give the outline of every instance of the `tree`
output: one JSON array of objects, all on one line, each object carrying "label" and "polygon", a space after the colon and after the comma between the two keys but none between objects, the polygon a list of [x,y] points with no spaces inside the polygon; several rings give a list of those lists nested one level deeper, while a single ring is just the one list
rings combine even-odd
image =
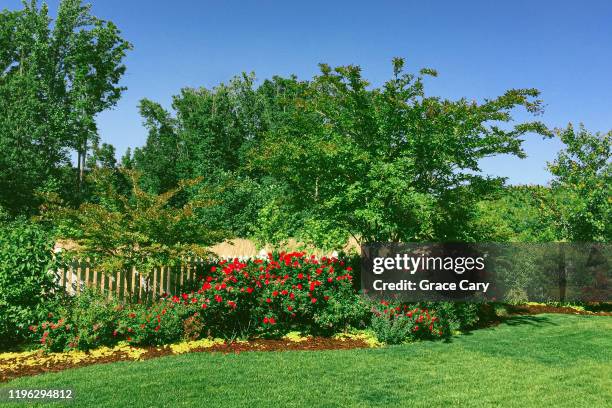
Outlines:
[{"label": "tree", "polygon": [[62,168],[68,165],[68,150],[75,149],[78,155],[77,163],[79,186],[83,179],[87,153],[97,140],[95,116],[116,103],[124,89],[117,84],[126,70],[122,62],[131,45],[120,37],[120,32],[114,24],[91,16],[90,7],[82,5],[80,0],[61,0],[55,21],[51,20],[46,3],[39,7],[36,0],[24,1],[22,10],[0,12],[0,107],[0,147],[3,153],[0,159],[0,203],[14,213],[36,209],[35,191],[62,176]]},{"label": "tree", "polygon": [[140,112],[149,133],[145,147],[135,149],[134,156],[134,166],[143,172],[143,185],[151,191],[159,193],[175,187],[180,179],[185,178],[203,177],[206,183],[216,183],[225,179],[228,172],[240,172],[244,170],[243,157],[246,150],[259,139],[266,126],[266,120],[262,98],[254,87],[254,79],[252,75],[244,74],[231,80],[229,84],[220,84],[212,89],[202,88],[186,88],[173,98],[172,108],[177,113],[174,117],[158,103],[145,99],[140,102]]},{"label": "tree", "polygon": [[403,59],[394,59],[393,64],[393,78],[376,89],[363,79],[359,66],[332,67],[321,65],[321,74],[313,79],[298,98],[292,115],[266,132],[260,146],[252,151],[251,164],[288,185],[286,203],[291,203],[292,210],[309,213],[313,220],[343,229],[362,242],[383,241],[478,241],[473,225],[477,215],[476,203],[502,186],[504,180],[481,175],[478,160],[500,154],[525,155],[521,147],[524,135],[532,132],[549,137],[549,132],[541,122],[533,121],[502,127],[500,123],[511,124],[513,109],[521,107],[533,114],[541,113],[541,102],[535,89],[511,89],[502,96],[479,103],[465,99],[451,100],[426,96],[424,92],[424,76],[436,76],[435,70],[425,69],[418,76],[404,73]]},{"label": "tree", "polygon": [[42,220],[53,221],[58,228],[58,238],[73,240],[77,246],[67,256],[88,258],[101,271],[110,272],[135,268],[142,274],[148,274],[155,267],[175,265],[183,257],[209,254],[206,247],[221,241],[225,237],[223,233],[202,228],[195,211],[210,204],[203,201],[191,201],[178,208],[169,204],[170,200],[181,191],[187,188],[195,188],[200,180],[182,180],[177,188],[160,195],[149,193],[140,188],[138,180],[140,174],[127,170],[120,170],[130,182],[131,191],[128,195],[123,193],[117,188],[114,170],[101,168],[94,170],[89,177],[95,191],[95,202],[83,203],[76,209],[62,205],[57,196],[49,195],[42,216]]},{"label": "tree", "polygon": [[600,133],[590,133],[582,125],[577,131],[570,125],[565,129],[555,131],[557,135],[565,145],[564,149],[560,151],[555,161],[549,164],[549,168],[554,177],[553,182],[553,187],[567,198],[564,203],[555,202],[550,204],[557,215],[558,227],[563,239],[574,242],[609,242],[612,236],[612,164],[611,157],[612,131],[604,134]]},{"label": "tree", "polygon": [[525,243],[544,242],[552,242],[560,240],[559,232],[556,226],[556,218],[549,205],[552,201],[563,203],[565,199],[558,190],[554,190],[548,186],[533,185],[507,186],[491,197],[478,203],[478,213],[475,227],[480,230],[479,235],[483,237],[483,241],[490,242],[521,242]]}]

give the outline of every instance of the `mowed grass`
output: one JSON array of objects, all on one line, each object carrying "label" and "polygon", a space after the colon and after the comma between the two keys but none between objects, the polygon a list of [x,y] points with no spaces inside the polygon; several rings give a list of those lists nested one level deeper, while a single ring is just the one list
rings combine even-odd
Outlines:
[{"label": "mowed grass", "polygon": [[456,406],[489,407],[612,407],[612,317],[560,315],[545,315],[516,317],[499,326],[456,337],[450,343],[428,342],[379,349],[340,351],[263,353],[257,352],[228,355],[201,353],[167,357],[141,362],[126,362],[95,366],[15,380],[2,386],[21,388],[75,388],[76,400],[69,405],[75,407],[387,407],[445,407]]}]

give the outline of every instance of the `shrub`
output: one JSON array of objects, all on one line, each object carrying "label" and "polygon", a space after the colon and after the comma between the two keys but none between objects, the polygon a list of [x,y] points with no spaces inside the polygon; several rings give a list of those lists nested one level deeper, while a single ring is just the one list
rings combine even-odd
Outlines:
[{"label": "shrub", "polygon": [[449,333],[458,330],[464,330],[474,328],[481,322],[481,318],[485,316],[480,314],[484,304],[465,302],[429,302],[418,304],[418,306],[428,308],[435,311],[436,314]]},{"label": "shrub", "polygon": [[183,322],[188,316],[188,309],[179,304],[170,304],[167,302],[161,302],[149,306],[138,304],[129,306],[124,312],[121,320],[114,331],[114,335],[116,339],[124,340],[133,345],[159,345],[172,343],[178,341],[183,338]]},{"label": "shrub", "polygon": [[42,347],[50,351],[61,351],[69,349],[87,350],[106,345],[114,345],[117,341],[114,331],[116,326],[121,319],[124,307],[115,300],[107,298],[97,291],[92,289],[87,289],[78,296],[64,296],[60,306],[54,308],[50,307],[46,319],[40,323],[29,327],[33,340],[40,343]]},{"label": "shrub", "polygon": [[399,344],[410,341],[441,338],[449,335],[446,325],[431,311],[427,309],[412,308],[408,305],[402,304],[392,304],[386,301],[382,301],[381,303],[373,308],[372,322],[371,327],[379,341],[389,344]]},{"label": "shrub", "polygon": [[46,303],[54,296],[55,282],[53,272],[55,265],[53,250],[54,243],[50,235],[38,225],[20,219],[15,221],[0,223],[0,347],[14,344],[24,339],[27,335],[27,327],[45,317],[46,312]]},{"label": "shrub", "polygon": [[300,252],[270,254],[267,260],[258,259],[241,262],[237,259],[231,262],[223,261],[210,267],[209,272],[203,277],[201,287],[196,291],[171,298],[171,302],[184,304],[194,311],[199,309],[207,330],[216,336],[231,337],[238,336],[243,337],[255,334],[275,336],[294,330],[312,333],[331,333],[343,330],[347,327],[362,325],[368,311],[366,304],[352,288],[352,268],[345,265],[344,261],[333,258],[318,259]]}]

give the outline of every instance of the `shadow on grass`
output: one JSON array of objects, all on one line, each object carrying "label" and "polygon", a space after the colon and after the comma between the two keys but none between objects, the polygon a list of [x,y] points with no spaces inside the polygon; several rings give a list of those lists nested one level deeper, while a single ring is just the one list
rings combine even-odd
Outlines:
[{"label": "shadow on grass", "polygon": [[532,315],[518,315],[516,316],[510,316],[502,319],[502,323],[506,324],[510,326],[528,325],[533,326],[537,326],[552,325],[557,326],[558,324],[550,320],[548,317]]},{"label": "shadow on grass", "polygon": [[[509,326],[521,326],[523,325],[543,327],[547,325],[558,326],[558,324],[554,322],[549,318],[544,316],[528,315],[513,315],[505,317],[498,317],[495,321],[490,321],[485,324],[461,332],[463,336],[471,336],[476,331],[499,326],[501,324],[505,324]],[[443,343],[450,343],[453,341],[453,337],[443,339]]]}]

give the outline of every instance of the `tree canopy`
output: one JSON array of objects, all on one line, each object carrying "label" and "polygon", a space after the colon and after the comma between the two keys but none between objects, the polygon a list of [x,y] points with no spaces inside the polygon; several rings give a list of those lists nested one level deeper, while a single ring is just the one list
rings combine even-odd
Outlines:
[{"label": "tree canopy", "polygon": [[82,5],[80,0],[61,0],[55,21],[50,18],[47,5],[32,0],[23,2],[23,9],[15,11],[4,10],[0,12],[0,148],[3,153],[0,157],[0,204],[13,213],[32,212],[36,207],[35,192],[65,181],[65,167],[69,165],[69,153],[72,149],[78,153],[78,176],[82,180],[87,152],[97,141],[96,115],[116,103],[124,89],[119,82],[126,69],[122,62],[131,45],[120,36],[120,31],[113,23],[91,16],[90,6]]}]

